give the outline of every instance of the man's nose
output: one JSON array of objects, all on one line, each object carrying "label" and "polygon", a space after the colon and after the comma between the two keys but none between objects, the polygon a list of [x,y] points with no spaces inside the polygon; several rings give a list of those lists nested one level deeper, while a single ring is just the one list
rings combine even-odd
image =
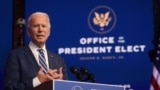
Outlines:
[{"label": "man's nose", "polygon": [[44,28],[40,25],[39,24],[38,30],[41,31],[42,31],[42,28]]}]

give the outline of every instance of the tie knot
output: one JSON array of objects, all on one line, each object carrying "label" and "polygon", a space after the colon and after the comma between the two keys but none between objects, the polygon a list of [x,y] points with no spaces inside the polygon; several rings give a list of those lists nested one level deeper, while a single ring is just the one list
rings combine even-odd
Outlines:
[{"label": "tie knot", "polygon": [[40,49],[37,49],[41,54],[44,50],[42,48],[38,48]]}]

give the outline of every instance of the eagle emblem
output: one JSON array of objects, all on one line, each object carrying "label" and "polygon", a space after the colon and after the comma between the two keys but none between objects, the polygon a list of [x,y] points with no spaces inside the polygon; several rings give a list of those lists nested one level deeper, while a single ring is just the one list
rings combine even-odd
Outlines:
[{"label": "eagle emblem", "polygon": [[109,11],[105,13],[103,14],[104,13],[100,13],[100,14],[96,12],[94,13],[95,15],[94,19],[93,17],[93,22],[94,24],[99,26],[100,28],[100,30],[104,30],[104,27],[109,25],[109,21],[110,22],[112,18],[109,16],[110,12]]}]

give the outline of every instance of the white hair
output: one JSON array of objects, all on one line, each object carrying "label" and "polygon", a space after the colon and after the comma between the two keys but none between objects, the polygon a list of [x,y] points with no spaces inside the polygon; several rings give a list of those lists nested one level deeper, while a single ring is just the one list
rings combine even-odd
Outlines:
[{"label": "white hair", "polygon": [[48,19],[49,25],[49,29],[51,27],[49,15],[47,13],[43,12],[35,12],[31,14],[28,19],[27,24],[28,29],[29,28],[31,19],[34,15],[43,15],[47,17]]}]

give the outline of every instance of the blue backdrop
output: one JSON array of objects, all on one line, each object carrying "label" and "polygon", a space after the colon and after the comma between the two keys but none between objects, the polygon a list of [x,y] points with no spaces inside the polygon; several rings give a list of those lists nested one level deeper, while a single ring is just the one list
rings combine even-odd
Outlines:
[{"label": "blue backdrop", "polygon": [[[48,48],[60,55],[65,59],[68,68],[69,80],[77,80],[74,75],[70,72],[69,68],[71,65],[75,65],[78,68],[82,66],[86,67],[88,70],[94,74],[96,79],[96,83],[113,84],[126,84],[130,85],[132,89],[137,90],[148,90],[150,84],[150,80],[152,72],[152,64],[149,59],[148,52],[151,49],[153,49],[152,41],[153,37],[153,25],[152,4],[152,0],[142,1],[144,0],[139,1],[131,0],[130,1],[124,0],[80,0],[76,1],[72,0],[49,0],[45,1],[35,0],[26,0],[26,19],[32,13],[36,11],[43,11],[49,14],[51,21],[51,35],[47,43]],[[1,51],[4,51],[1,55],[2,59],[0,64],[1,68],[1,82],[3,78],[3,72],[6,58],[7,54],[11,49],[12,39],[12,2],[4,1],[0,11],[3,11],[3,18],[1,18],[2,28],[2,34],[0,40],[4,42],[1,45]],[[95,17],[101,17],[102,21],[104,20],[106,21],[102,23],[98,22],[100,20]],[[26,43],[28,42],[28,38],[26,36]],[[5,11],[1,10],[5,7],[6,9]],[[105,20],[105,15],[108,21]]]},{"label": "blue backdrop", "polygon": [[[97,83],[118,84],[129,84],[135,90],[147,90],[150,85],[150,80],[152,68],[152,65],[149,59],[148,51],[153,48],[151,42],[153,38],[153,27],[152,4],[152,0],[148,0],[144,2],[144,0],[139,1],[131,0],[127,1],[127,0],[81,0],[67,0],[63,0],[55,1],[51,0],[47,1],[36,1],[26,0],[26,17],[35,11],[42,11],[46,12],[50,15],[51,19],[52,27],[51,35],[46,45],[55,52],[63,57],[67,63],[69,75],[70,80],[76,80],[73,74],[69,71],[69,67],[74,64],[78,68],[82,66],[86,67],[91,72],[95,75]],[[93,21],[94,17],[96,19],[96,13],[104,20],[103,16],[109,11],[108,19],[107,24],[103,25],[104,23],[99,24]]]},{"label": "blue backdrop", "polygon": [[2,90],[2,86],[3,76],[4,68],[6,60],[7,55],[8,53],[12,48],[12,1],[4,0],[0,3],[1,18],[0,16],[1,31],[0,40],[1,41],[0,48],[1,53],[0,54],[1,59],[0,62],[0,90]]}]

